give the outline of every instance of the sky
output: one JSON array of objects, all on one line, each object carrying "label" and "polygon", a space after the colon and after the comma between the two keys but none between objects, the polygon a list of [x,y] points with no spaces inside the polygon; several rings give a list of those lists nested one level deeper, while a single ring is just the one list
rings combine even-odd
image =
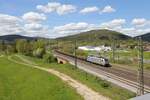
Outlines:
[{"label": "sky", "polygon": [[0,35],[6,35],[15,34],[29,36],[38,36],[42,37],[53,38],[76,34],[82,32],[98,29],[107,29],[120,32],[127,35],[131,36],[135,36],[143,34],[150,32],[150,8],[149,3],[150,5],[150,0],[0,0]]}]

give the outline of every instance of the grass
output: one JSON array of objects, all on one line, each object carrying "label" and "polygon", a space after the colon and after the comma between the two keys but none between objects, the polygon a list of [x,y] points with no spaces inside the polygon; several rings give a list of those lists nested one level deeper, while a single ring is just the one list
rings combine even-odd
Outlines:
[{"label": "grass", "polygon": [[74,66],[73,66],[69,64],[61,65],[62,64],[52,63],[50,64],[44,63],[42,59],[32,58],[33,57],[22,56],[25,58],[33,62],[35,62],[42,67],[43,65],[43,67],[52,68],[64,73],[68,75],[77,80],[78,80],[84,84],[85,84],[89,87],[103,95],[109,97],[114,100],[126,100],[130,98],[135,96],[135,94],[125,89],[122,89],[122,88],[110,83],[100,79],[101,78],[98,78],[90,74],[88,74],[85,72],[79,69],[75,69]]},{"label": "grass", "polygon": [[65,83],[63,82],[57,77],[49,73],[32,68],[22,65],[14,63],[8,60],[6,56],[0,58],[0,100],[83,100],[83,99],[80,95],[76,93],[76,91]]},{"label": "grass", "polygon": [[144,57],[145,59],[149,59],[150,61],[150,52],[144,52]]}]

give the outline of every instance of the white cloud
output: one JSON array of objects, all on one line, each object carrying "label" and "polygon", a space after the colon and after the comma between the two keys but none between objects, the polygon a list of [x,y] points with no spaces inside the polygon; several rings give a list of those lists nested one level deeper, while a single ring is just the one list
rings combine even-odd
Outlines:
[{"label": "white cloud", "polygon": [[68,4],[61,4],[57,2],[51,2],[46,5],[37,5],[37,9],[45,13],[57,12],[57,14],[62,15],[75,12],[76,11],[76,7],[72,5]]},{"label": "white cloud", "polygon": [[37,9],[40,10],[45,13],[50,13],[57,10],[57,8],[61,6],[61,4],[56,2],[50,2],[52,3],[47,3],[49,4],[42,6],[44,5],[37,5]]},{"label": "white cloud", "polygon": [[43,25],[42,24],[32,23],[30,24],[25,24],[24,26],[26,30],[39,30],[43,29]]},{"label": "white cloud", "polygon": [[51,29],[50,29],[48,25],[44,25],[40,23],[38,22],[40,22],[46,19],[47,18],[39,18],[41,17],[36,18],[32,16],[24,17],[26,18],[22,19],[18,17],[13,16],[4,14],[0,14],[0,35],[17,34],[25,35],[30,36],[51,37],[58,37],[63,36],[76,34],[78,33],[87,31],[97,29],[107,29],[117,31],[131,36],[135,36],[150,32],[150,28],[149,27],[145,27],[149,22],[149,20],[139,19],[133,19],[131,23],[136,26],[143,26],[144,24],[144,27],[133,27],[135,26],[129,27],[125,27],[126,21],[125,19],[116,19],[106,22],[101,23],[98,25],[94,24],[90,24],[85,22],[71,23],[60,26],[57,26]]},{"label": "white cloud", "polygon": [[107,22],[101,23],[100,25],[100,29],[107,29],[115,31],[120,32],[127,35],[135,37],[133,36],[136,36],[150,32],[150,28],[146,28],[134,27],[124,27],[124,25],[126,22],[126,20],[124,19],[114,19],[114,20]]},{"label": "white cloud", "polygon": [[120,30],[116,30],[114,31],[118,31],[125,34],[133,37],[136,36],[144,34],[150,32],[150,28],[141,28],[143,29],[131,27],[129,28],[121,28]]},{"label": "white cloud", "polygon": [[106,6],[102,9],[101,10],[97,7],[96,6],[92,7],[87,7],[81,10],[80,13],[85,13],[83,14],[88,13],[94,12],[107,13],[111,13],[117,11],[109,5],[108,5]]},{"label": "white cloud", "polygon": [[74,12],[76,11],[76,7],[72,5],[63,5],[57,8],[57,13],[60,15],[62,15]]},{"label": "white cloud", "polygon": [[80,13],[86,14],[85,13],[97,12],[99,9],[99,8],[95,6],[93,7],[87,7],[81,10]]},{"label": "white cloud", "polygon": [[99,12],[102,13],[111,13],[117,11],[109,5],[107,6],[106,6]]},{"label": "white cloud", "polygon": [[54,27],[53,31],[57,33],[61,36],[63,36],[75,34],[81,32],[82,32],[94,29],[98,28],[93,24],[89,24],[84,22],[80,22],[78,23],[72,23],[66,24],[62,26],[58,26]]},{"label": "white cloud", "polygon": [[4,14],[0,14],[0,35],[16,34],[20,34],[22,31],[22,27],[20,26],[21,22],[21,19],[17,17]]},{"label": "white cloud", "polygon": [[24,29],[25,35],[30,36],[35,36],[46,37],[46,36],[49,32],[49,30],[48,26],[36,23],[32,23],[30,24],[26,24],[24,25]]},{"label": "white cloud", "polygon": [[100,26],[102,28],[110,28],[111,29],[120,27],[126,23],[126,20],[124,19],[114,19],[114,20],[107,22],[102,23]]},{"label": "white cloud", "polygon": [[24,35],[29,36],[35,36],[46,37],[46,36],[49,32],[48,26],[47,25],[39,24],[43,22],[42,21],[46,20],[46,16],[43,14],[38,13],[34,12],[27,12],[29,13],[25,13],[22,17],[24,26],[23,24],[22,27],[24,31]]},{"label": "white cloud", "polygon": [[138,27],[142,27],[146,25],[147,23],[148,25],[148,21],[144,18],[136,18],[132,20],[132,24]]},{"label": "white cloud", "polygon": [[25,13],[22,17],[26,22],[31,23],[36,23],[40,22],[44,20],[46,20],[46,16],[44,14],[40,14],[35,12],[27,12],[29,13]]},{"label": "white cloud", "polygon": [[17,34],[29,36],[37,36],[46,37],[49,32],[49,30],[48,26],[37,23],[35,23],[36,22],[38,21],[33,20],[35,21],[31,21],[29,22],[34,22],[34,23],[31,23],[23,24],[26,23],[26,20],[22,20],[21,18],[9,15],[4,14],[0,14],[0,35],[4,35]]}]

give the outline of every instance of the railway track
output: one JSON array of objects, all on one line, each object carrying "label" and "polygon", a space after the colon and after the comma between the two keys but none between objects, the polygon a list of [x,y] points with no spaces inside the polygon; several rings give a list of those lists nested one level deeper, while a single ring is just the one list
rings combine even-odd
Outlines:
[{"label": "railway track", "polygon": [[[137,73],[136,71],[128,70],[124,68],[120,68],[114,67],[113,66],[109,68],[101,67],[99,66],[101,65],[94,64],[86,61],[85,59],[77,57],[78,64],[79,62],[81,66],[83,63],[84,65],[83,64],[84,68],[86,64],[87,65],[89,66],[86,66],[87,69],[88,67],[89,71],[91,70],[97,73],[109,78],[114,80],[125,84],[136,89],[138,88],[137,77]],[[63,58],[69,61],[74,61],[75,57],[72,55],[68,55],[70,54],[63,53],[59,51],[55,51],[54,54],[59,57]],[[148,76],[145,72],[144,77],[144,89],[145,93],[149,93],[150,91],[150,77],[148,73]]]}]

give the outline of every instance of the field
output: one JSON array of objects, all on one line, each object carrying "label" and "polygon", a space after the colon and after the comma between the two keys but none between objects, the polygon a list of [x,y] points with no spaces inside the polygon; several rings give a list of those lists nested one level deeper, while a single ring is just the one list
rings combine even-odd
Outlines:
[{"label": "field", "polygon": [[[42,66],[48,68],[52,68],[59,71],[64,73],[70,76],[75,79],[80,81],[81,83],[85,84],[89,87],[103,95],[109,97],[114,100],[125,100],[135,96],[135,94],[119,87],[115,85],[105,81],[106,80],[101,80],[101,79],[94,76],[83,71],[79,69],[75,69],[74,66],[73,66],[69,64],[61,65],[62,64],[53,63],[49,64],[44,62],[43,61],[42,59],[32,58],[34,57],[20,56],[39,65],[40,66]],[[12,58],[15,59],[19,59],[16,57]]]},{"label": "field", "polygon": [[83,100],[83,98],[79,95],[77,94],[75,90],[67,85],[63,82],[57,77],[46,72],[41,71],[37,69],[31,68],[23,65],[17,64],[8,60],[6,56],[2,57],[0,57],[0,100]]}]

